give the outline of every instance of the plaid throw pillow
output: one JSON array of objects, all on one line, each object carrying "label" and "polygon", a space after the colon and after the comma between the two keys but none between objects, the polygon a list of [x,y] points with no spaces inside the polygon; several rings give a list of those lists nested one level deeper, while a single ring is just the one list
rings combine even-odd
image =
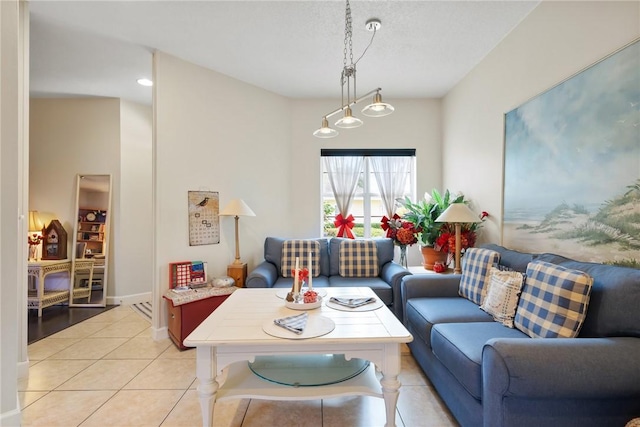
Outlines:
[{"label": "plaid throw pillow", "polygon": [[593,282],[593,278],[585,273],[542,261],[535,261],[528,264],[525,283],[516,312],[515,327],[531,337],[552,338],[560,337],[567,338],[572,338],[577,336],[585,318]]},{"label": "plaid throw pillow", "polygon": [[377,277],[379,273],[377,246],[374,240],[345,240],[340,243],[339,256],[340,254],[339,273],[341,277]]},{"label": "plaid throw pillow", "polygon": [[492,250],[479,248],[469,248],[466,251],[462,260],[462,275],[459,286],[459,295],[468,299],[479,306],[487,293],[482,291],[488,279],[489,272],[492,266],[499,261],[500,256],[498,252]]},{"label": "plaid throw pillow", "polygon": [[318,277],[320,273],[320,262],[319,258],[320,254],[320,243],[316,240],[287,240],[283,242],[281,262],[281,271],[283,277],[293,277],[292,271],[295,267],[295,260],[297,256],[299,259],[299,269],[308,268],[309,253],[311,252],[312,268],[312,277]]},{"label": "plaid throw pillow", "polygon": [[514,271],[502,271],[498,268],[492,267],[490,271],[489,282],[485,287],[489,287],[487,294],[480,308],[486,312],[492,315],[495,320],[510,328],[514,327],[514,319],[519,298],[522,288],[524,280],[524,274]]}]

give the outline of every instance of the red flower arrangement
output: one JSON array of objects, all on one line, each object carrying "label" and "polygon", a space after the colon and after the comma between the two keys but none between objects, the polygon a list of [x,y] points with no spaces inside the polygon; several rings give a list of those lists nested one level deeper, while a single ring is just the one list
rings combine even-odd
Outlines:
[{"label": "red flower arrangement", "polygon": [[[447,253],[455,253],[455,224],[446,223],[441,226],[439,237],[435,241],[434,249]],[[481,223],[471,223],[469,224],[462,224],[461,229],[461,247],[462,251],[475,245],[477,237],[477,231]],[[485,210],[480,215],[480,220],[484,221],[489,215]]]},{"label": "red flower arrangement", "polygon": [[40,244],[43,239],[44,238],[40,235],[36,234],[33,234],[28,236],[28,242],[29,246],[36,246]]},{"label": "red flower arrangement", "polygon": [[391,219],[384,216],[381,221],[381,228],[386,231],[386,237],[391,238],[396,245],[403,246],[412,245],[418,242],[417,234],[422,231],[420,227],[416,227],[413,223],[404,220],[398,215],[395,213]]},{"label": "red flower arrangement", "polygon": [[[302,268],[298,270],[298,279],[300,283],[307,283],[309,278],[309,272],[307,268]],[[291,268],[291,274],[295,281],[295,268]]]}]

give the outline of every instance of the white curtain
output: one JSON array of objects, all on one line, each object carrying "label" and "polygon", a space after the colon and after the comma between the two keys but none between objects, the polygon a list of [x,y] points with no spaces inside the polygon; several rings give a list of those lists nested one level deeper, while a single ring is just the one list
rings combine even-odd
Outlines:
[{"label": "white curtain", "polygon": [[370,157],[370,162],[375,179],[376,179],[383,203],[387,212],[387,216],[391,218],[395,212],[395,203],[396,199],[402,196],[404,192],[412,158],[403,156],[399,157]]},{"label": "white curtain", "polygon": [[323,157],[328,177],[337,205],[339,212],[343,217],[347,216],[352,202],[363,165],[364,157],[353,157],[330,156]]}]

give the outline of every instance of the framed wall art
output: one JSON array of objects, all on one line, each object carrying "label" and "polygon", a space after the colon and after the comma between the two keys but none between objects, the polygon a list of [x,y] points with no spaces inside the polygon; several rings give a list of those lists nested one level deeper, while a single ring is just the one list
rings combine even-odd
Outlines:
[{"label": "framed wall art", "polygon": [[188,191],[189,234],[189,245],[192,246],[214,244],[220,243],[219,217],[219,193],[210,191]]},{"label": "framed wall art", "polygon": [[610,263],[640,268],[640,41],[637,40],[506,114],[505,120],[504,199],[502,244],[507,247],[528,252],[550,252],[585,261]]}]

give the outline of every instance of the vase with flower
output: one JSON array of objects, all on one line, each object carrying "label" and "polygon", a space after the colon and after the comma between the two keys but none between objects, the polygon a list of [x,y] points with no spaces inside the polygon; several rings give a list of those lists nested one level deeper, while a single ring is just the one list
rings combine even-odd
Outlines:
[{"label": "vase with flower", "polygon": [[28,235],[28,240],[29,250],[28,261],[37,261],[37,257],[38,247],[43,239],[41,235],[36,233]]},{"label": "vase with flower", "polygon": [[386,237],[391,238],[395,245],[399,246],[400,252],[399,264],[408,269],[407,251],[407,247],[419,242],[417,237],[421,229],[412,223],[404,220],[398,214],[394,214],[390,219],[385,216],[382,218],[381,225],[382,229],[386,231]]}]

